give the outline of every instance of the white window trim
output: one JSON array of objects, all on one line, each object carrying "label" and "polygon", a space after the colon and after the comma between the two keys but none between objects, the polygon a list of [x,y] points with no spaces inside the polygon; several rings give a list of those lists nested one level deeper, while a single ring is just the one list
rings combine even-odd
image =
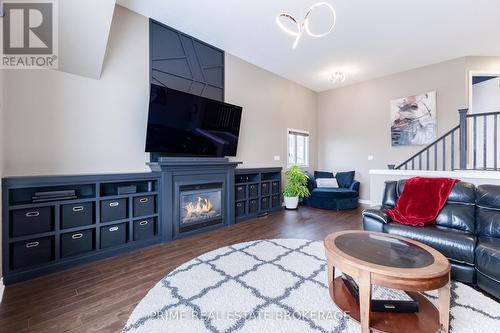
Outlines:
[{"label": "white window trim", "polygon": [[[289,167],[297,165],[298,166],[302,168],[306,168],[309,167],[309,163],[310,159],[309,156],[310,150],[309,145],[310,147],[310,134],[308,131],[295,129],[291,128],[287,128],[286,136],[287,154],[287,166]],[[305,148],[306,150],[305,155],[306,163],[300,164],[294,163],[290,163],[289,161],[290,149],[289,142],[289,138],[290,132],[294,132],[301,133],[307,135],[308,139],[308,140],[307,144]],[[295,158],[297,158],[296,152],[297,146],[296,142],[295,144]]]}]

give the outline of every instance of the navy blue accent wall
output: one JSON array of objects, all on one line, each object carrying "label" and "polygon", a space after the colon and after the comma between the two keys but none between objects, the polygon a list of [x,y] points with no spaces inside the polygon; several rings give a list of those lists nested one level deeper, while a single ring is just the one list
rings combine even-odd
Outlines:
[{"label": "navy blue accent wall", "polygon": [[221,50],[183,33],[151,19],[150,22],[150,67],[151,83],[162,85],[167,87],[220,101],[224,101],[224,51]]}]

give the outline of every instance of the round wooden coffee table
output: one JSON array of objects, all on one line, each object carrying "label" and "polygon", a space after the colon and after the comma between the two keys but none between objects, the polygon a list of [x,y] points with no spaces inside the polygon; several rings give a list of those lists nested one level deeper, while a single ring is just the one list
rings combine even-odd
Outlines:
[{"label": "round wooden coffee table", "polygon": [[[371,329],[380,332],[410,332],[433,333],[440,329],[447,333],[449,329],[450,282],[450,271],[451,267],[447,259],[439,252],[419,242],[388,234],[362,231],[343,231],[330,234],[325,238],[324,243],[327,260],[327,277],[332,299],[340,309],[361,324],[362,333],[369,333]],[[371,288],[372,284],[406,291],[419,302],[419,313],[407,313],[371,312]],[[335,268],[357,280],[359,285],[359,305],[347,288],[340,277],[334,279]],[[428,300],[418,292],[432,290],[438,289],[438,309]]]}]

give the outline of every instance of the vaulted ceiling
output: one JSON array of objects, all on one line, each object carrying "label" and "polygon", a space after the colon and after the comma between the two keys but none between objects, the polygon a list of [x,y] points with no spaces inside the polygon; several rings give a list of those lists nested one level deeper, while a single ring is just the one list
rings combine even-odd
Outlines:
[{"label": "vaulted ceiling", "polygon": [[[323,38],[302,37],[296,49],[292,49],[293,37],[280,30],[275,21],[276,15],[283,12],[289,13],[300,21],[309,7],[320,0],[146,0],[118,0],[117,3],[145,16],[152,18],[216,46],[247,61],[317,91],[327,90],[340,86],[328,80],[330,73],[339,68],[349,73],[344,85],[451,59],[469,55],[500,55],[500,0],[324,0],[336,7],[337,23],[332,33]],[[318,31],[328,26],[328,15],[319,10],[311,14],[311,27]]]}]

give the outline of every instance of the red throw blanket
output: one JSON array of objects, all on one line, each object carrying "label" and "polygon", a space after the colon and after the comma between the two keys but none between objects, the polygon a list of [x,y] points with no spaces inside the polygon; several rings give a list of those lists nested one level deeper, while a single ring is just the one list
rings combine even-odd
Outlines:
[{"label": "red throw blanket", "polygon": [[408,180],[405,185],[402,193],[398,200],[395,208],[387,211],[388,215],[396,222],[407,225],[416,226],[424,226],[427,224],[433,223],[446,202],[449,195],[455,183],[459,181],[458,179],[444,178],[435,178],[413,177]]}]

